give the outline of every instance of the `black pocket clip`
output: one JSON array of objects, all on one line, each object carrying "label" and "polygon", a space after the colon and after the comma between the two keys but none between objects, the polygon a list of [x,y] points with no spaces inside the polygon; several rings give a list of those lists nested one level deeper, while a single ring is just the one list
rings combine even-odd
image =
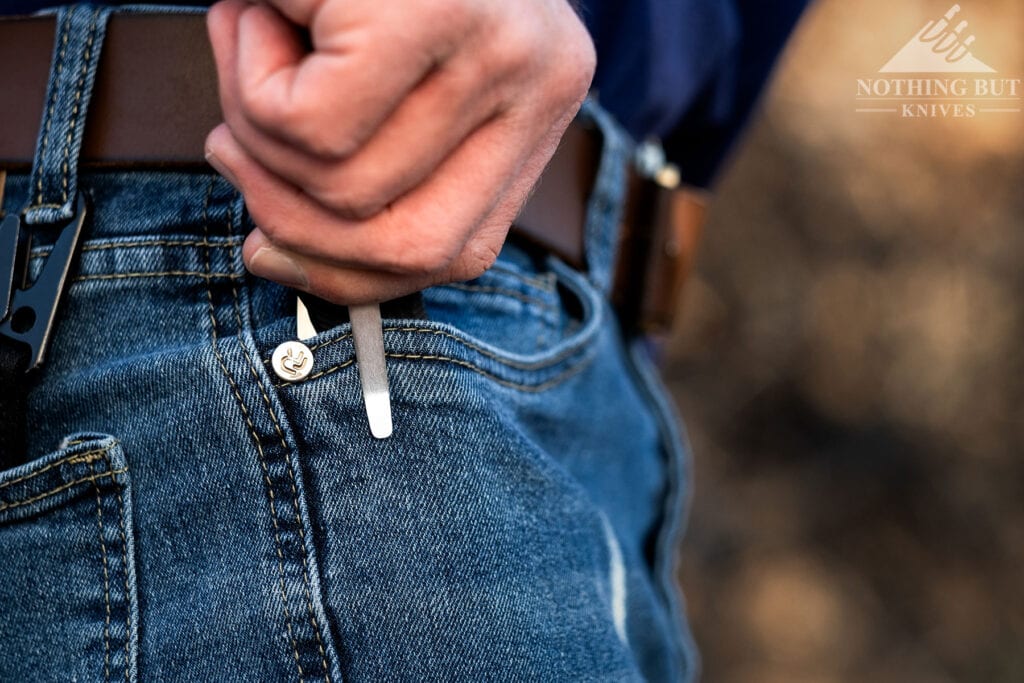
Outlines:
[{"label": "black pocket clip", "polygon": [[[80,192],[76,199],[75,213],[70,220],[61,224],[40,226],[26,225],[19,214],[6,214],[0,222],[0,336],[26,344],[30,352],[26,371],[38,367],[42,364],[53,328],[57,310],[61,300],[87,212],[86,201]],[[37,277],[29,284],[29,268],[34,232],[55,232],[56,239]],[[0,172],[0,202],[5,178]]]}]

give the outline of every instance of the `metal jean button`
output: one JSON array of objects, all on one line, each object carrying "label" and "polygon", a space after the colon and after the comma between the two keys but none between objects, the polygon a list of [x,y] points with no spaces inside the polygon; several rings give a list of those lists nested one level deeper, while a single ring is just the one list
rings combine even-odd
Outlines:
[{"label": "metal jean button", "polygon": [[283,380],[289,382],[297,382],[306,378],[311,372],[314,362],[312,351],[304,344],[298,341],[288,341],[279,345],[272,354],[271,364],[276,375]]}]

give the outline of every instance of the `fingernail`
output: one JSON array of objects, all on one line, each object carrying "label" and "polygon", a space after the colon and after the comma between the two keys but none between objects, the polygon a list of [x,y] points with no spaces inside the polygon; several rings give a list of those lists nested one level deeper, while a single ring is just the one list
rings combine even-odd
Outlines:
[{"label": "fingernail", "polygon": [[308,287],[308,279],[303,269],[291,258],[286,254],[272,247],[261,247],[254,253],[248,265],[248,269],[255,275],[295,288],[304,289]]},{"label": "fingernail", "polygon": [[205,157],[207,162],[233,186],[237,189],[240,189],[237,179],[234,175],[213,152],[209,150],[205,150]]}]

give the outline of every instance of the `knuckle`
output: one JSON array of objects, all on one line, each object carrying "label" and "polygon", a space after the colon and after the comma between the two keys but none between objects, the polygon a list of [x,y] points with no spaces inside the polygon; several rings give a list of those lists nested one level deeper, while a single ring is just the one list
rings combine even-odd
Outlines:
[{"label": "knuckle", "polygon": [[515,32],[511,32],[493,46],[493,60],[499,69],[507,73],[521,73],[530,70],[538,56],[538,51],[532,40],[527,36],[519,35]]},{"label": "knuckle", "polygon": [[285,103],[266,97],[257,88],[242,88],[239,97],[239,102],[243,115],[259,127],[289,141],[315,156],[326,158],[345,158],[352,155],[363,144],[359,129],[340,129],[335,116],[319,101],[295,100]]},{"label": "knuckle", "polygon": [[387,204],[381,193],[374,190],[350,186],[343,184],[332,184],[329,186],[312,191],[314,198],[320,203],[343,218],[360,221],[366,220],[380,213]]},{"label": "knuckle", "polygon": [[254,85],[242,82],[238,90],[238,106],[246,119],[261,127],[274,129],[282,126],[285,112],[276,101],[266,96],[262,89]]},{"label": "knuckle", "polygon": [[292,222],[283,217],[271,207],[267,207],[261,202],[246,198],[246,204],[247,210],[253,222],[260,230],[269,242],[275,246],[289,248],[295,247],[297,242],[295,233],[291,226]]},{"label": "knuckle", "polygon": [[429,276],[444,270],[451,262],[453,258],[451,251],[445,244],[427,238],[418,241],[411,239],[402,240],[388,258],[390,262],[390,269],[403,273],[416,276]]},{"label": "knuckle", "polygon": [[249,211],[254,223],[269,241],[276,246],[284,246],[285,229],[282,228],[282,224],[271,216],[266,215],[250,208]]},{"label": "knuckle", "polygon": [[296,134],[297,142],[313,155],[323,158],[345,159],[353,155],[363,145],[363,137],[358,130],[340,130],[334,117],[318,109],[313,109],[304,116],[299,116],[291,128]]},{"label": "knuckle", "polygon": [[489,244],[485,244],[468,249],[464,257],[456,276],[460,280],[471,280],[480,277],[493,266],[499,255],[500,248]]},{"label": "knuckle", "polygon": [[447,265],[448,257],[434,254],[431,250],[417,249],[404,249],[395,257],[399,271],[412,275],[428,275],[443,269]]},{"label": "knuckle", "polygon": [[574,100],[581,99],[590,87],[596,66],[596,52],[592,41],[588,34],[579,35],[580,31],[573,31],[576,35],[566,41],[562,58],[558,60],[557,65],[552,71],[553,84],[556,90],[564,94],[566,98]]}]

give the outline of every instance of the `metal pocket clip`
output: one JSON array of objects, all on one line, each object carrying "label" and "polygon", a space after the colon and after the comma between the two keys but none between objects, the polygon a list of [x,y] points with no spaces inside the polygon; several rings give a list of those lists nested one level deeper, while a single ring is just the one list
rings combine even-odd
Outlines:
[{"label": "metal pocket clip", "polygon": [[[64,224],[35,226],[25,224],[19,214],[12,213],[3,216],[0,222],[0,335],[27,345],[31,351],[26,371],[42,365],[54,325],[57,310],[63,293],[87,212],[86,201],[79,192],[74,215]],[[38,276],[29,283],[29,267],[34,233],[43,231],[55,232],[56,238]],[[0,170],[0,203],[2,200],[5,174]]]}]

